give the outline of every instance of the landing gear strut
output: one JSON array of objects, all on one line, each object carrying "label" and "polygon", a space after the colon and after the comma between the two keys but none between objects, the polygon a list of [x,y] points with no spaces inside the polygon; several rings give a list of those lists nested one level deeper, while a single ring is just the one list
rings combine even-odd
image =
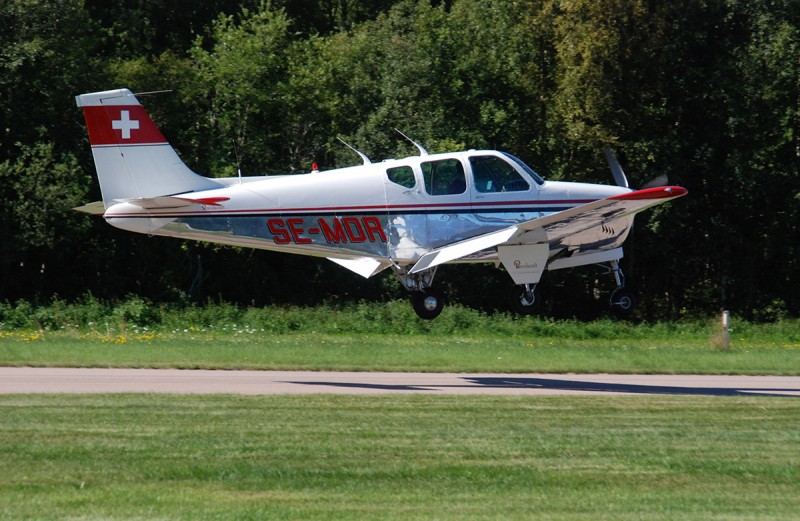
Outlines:
[{"label": "landing gear strut", "polygon": [[618,259],[611,261],[610,271],[614,278],[618,288],[611,294],[610,303],[612,313],[619,318],[624,319],[630,318],[637,307],[638,301],[635,291],[625,286],[625,278],[619,265]]}]

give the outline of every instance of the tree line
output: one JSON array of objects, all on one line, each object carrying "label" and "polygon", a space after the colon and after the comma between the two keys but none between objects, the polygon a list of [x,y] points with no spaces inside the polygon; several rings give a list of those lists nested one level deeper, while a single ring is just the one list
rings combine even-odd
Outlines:
[{"label": "tree line", "polygon": [[[0,300],[97,297],[113,299],[135,294],[152,300],[215,299],[244,303],[298,304],[401,297],[404,292],[390,275],[364,281],[327,261],[133,235],[71,209],[100,197],[83,121],[73,99],[76,94],[124,86],[136,92],[171,91],[140,98],[185,162],[204,176],[306,172],[314,162],[327,169],[361,162],[335,139],[341,137],[375,159],[416,154],[415,148],[392,130],[399,127],[433,153],[468,148],[497,148],[520,156],[547,179],[613,183],[601,151],[608,146],[616,152],[634,187],[662,173],[689,190],[689,196],[638,216],[622,266],[642,297],[641,316],[649,318],[708,314],[725,307],[757,321],[800,315],[800,3],[792,0],[528,0],[383,0],[211,1],[169,0],[6,0],[0,4],[0,198]],[[610,277],[593,268],[548,273],[543,282],[547,314],[589,317],[606,307],[594,297],[611,289]],[[491,266],[444,267],[437,278],[454,300],[488,310],[503,309],[508,276]]]}]

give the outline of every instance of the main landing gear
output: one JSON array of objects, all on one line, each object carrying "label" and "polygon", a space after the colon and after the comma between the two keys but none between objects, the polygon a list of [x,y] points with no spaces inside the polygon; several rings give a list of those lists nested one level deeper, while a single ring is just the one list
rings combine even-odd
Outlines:
[{"label": "main landing gear", "polygon": [[428,288],[414,292],[411,297],[413,309],[421,319],[431,320],[439,316],[442,311],[444,304],[443,296],[441,292],[432,288]]},{"label": "main landing gear", "polygon": [[[444,306],[444,298],[442,292],[432,287],[433,279],[437,268],[414,274],[408,274],[404,268],[395,267],[394,271],[406,288],[412,291],[411,302],[415,312],[421,319],[432,320],[440,315]],[[636,293],[625,285],[625,278],[617,260],[611,260],[608,272],[614,276],[617,288],[611,295],[609,303],[613,314],[619,318],[626,319],[632,316],[637,306],[638,301]],[[512,303],[515,311],[521,314],[531,315],[538,312],[540,308],[540,300],[537,294],[537,284],[523,284],[515,287]]]},{"label": "main landing gear", "polygon": [[[638,301],[636,292],[625,285],[625,278],[617,260],[612,260],[607,267],[608,273],[613,275],[617,287],[612,293],[609,300],[610,310],[613,315],[621,319],[627,319],[631,317],[636,309]],[[536,284],[521,284],[514,286],[511,296],[511,305],[514,312],[521,315],[532,315],[543,311],[542,300]]]},{"label": "main landing gear", "polygon": [[433,280],[436,272],[436,267],[416,274],[408,274],[405,268],[395,267],[394,271],[403,284],[407,289],[412,291],[411,302],[415,312],[421,319],[430,320],[434,319],[440,315],[444,306],[444,298],[442,292],[432,287]]},{"label": "main landing gear", "polygon": [[540,308],[540,301],[537,290],[537,284],[522,284],[515,286],[511,298],[511,304],[514,311],[521,315],[532,315],[538,312]]},{"label": "main landing gear", "polygon": [[614,276],[617,288],[611,295],[610,302],[611,312],[619,318],[624,319],[630,318],[637,307],[638,301],[635,291],[625,286],[625,278],[619,265],[618,259],[610,262],[610,273]]}]

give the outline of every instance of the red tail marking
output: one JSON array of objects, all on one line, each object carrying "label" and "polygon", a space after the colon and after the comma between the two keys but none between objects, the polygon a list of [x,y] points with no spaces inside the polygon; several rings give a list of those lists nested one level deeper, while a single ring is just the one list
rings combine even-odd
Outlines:
[{"label": "red tail marking", "polygon": [[84,114],[87,125],[91,146],[118,145],[166,144],[167,141],[143,108],[138,105],[113,105],[109,106],[87,106],[83,107]]}]

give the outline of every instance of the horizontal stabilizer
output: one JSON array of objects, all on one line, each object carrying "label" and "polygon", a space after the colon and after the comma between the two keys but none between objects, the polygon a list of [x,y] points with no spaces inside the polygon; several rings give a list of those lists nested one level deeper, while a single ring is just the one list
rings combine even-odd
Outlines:
[{"label": "horizontal stabilizer", "polygon": [[92,215],[103,215],[105,211],[105,204],[101,201],[96,201],[85,205],[73,208],[74,210]]},{"label": "horizontal stabilizer", "polygon": [[194,199],[182,197],[165,196],[163,197],[158,197],[120,200],[116,202],[125,202],[147,210],[181,208],[194,205],[211,206],[220,206],[220,203],[230,199],[226,197],[213,197]]},{"label": "horizontal stabilizer", "polygon": [[139,207],[143,209],[167,209],[191,206],[193,202],[189,200],[172,197],[154,197],[150,198],[130,199],[119,200],[116,202],[125,202]]}]

